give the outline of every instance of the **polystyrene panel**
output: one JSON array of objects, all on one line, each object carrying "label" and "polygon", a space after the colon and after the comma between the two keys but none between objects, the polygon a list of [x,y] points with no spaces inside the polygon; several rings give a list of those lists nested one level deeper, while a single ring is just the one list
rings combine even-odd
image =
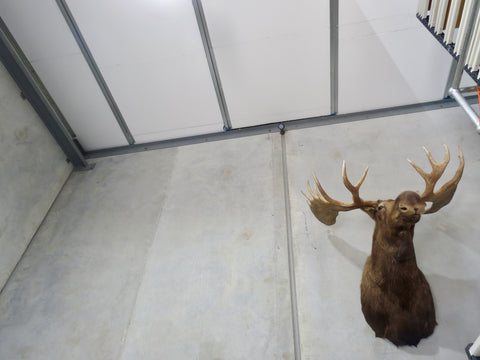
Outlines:
[{"label": "polystyrene panel", "polygon": [[451,63],[451,57],[415,17],[416,0],[410,0],[401,2],[390,0],[380,2],[369,0],[346,0],[340,2],[339,51],[339,112],[346,113],[442,99]]},{"label": "polystyrene panel", "polygon": [[233,2],[227,2],[219,0],[203,0],[203,6],[233,127],[240,127],[328,114],[330,113],[330,84],[329,5],[328,1],[307,0],[303,1],[271,0],[262,1],[248,0]]},{"label": "polystyrene panel", "polygon": [[62,111],[77,135],[81,144],[86,150],[90,150],[127,145],[127,141],[122,132],[105,99],[81,53],[75,53],[68,56],[61,56],[50,59],[44,59],[31,62],[36,70],[41,74],[45,84],[57,103],[61,105]]},{"label": "polystyrene panel", "polygon": [[0,4],[0,10],[1,16],[54,99],[74,131],[83,147],[87,150],[123,145],[127,143],[110,109],[86,63],[63,17],[54,1],[2,0]]},{"label": "polystyrene panel", "polygon": [[118,0],[113,3],[107,0],[67,1],[90,49],[133,135],[138,142],[152,141],[218,131],[222,131],[223,124],[192,4],[190,0],[172,1],[141,0],[133,2],[129,0]]}]

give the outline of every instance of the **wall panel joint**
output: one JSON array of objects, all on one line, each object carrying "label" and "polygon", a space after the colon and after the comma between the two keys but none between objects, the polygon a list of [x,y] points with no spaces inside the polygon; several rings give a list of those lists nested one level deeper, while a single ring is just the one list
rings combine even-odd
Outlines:
[{"label": "wall panel joint", "polygon": [[222,86],[219,72],[217,66],[211,41],[201,0],[192,0],[192,4],[194,8],[195,13],[206,56],[212,79],[216,94],[224,124],[224,130],[229,131],[232,127],[225,97]]},{"label": "wall panel joint", "polygon": [[55,0],[80,49],[91,71],[107,102],[110,107],[113,114],[126,139],[130,145],[134,144],[135,142],[134,138],[130,131],[126,122],[98,66],[76,22],[65,0]]}]

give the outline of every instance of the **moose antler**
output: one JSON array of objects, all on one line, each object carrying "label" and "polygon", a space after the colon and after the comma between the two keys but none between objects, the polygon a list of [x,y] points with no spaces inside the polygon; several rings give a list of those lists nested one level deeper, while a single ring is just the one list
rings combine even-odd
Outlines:
[{"label": "moose antler", "polygon": [[460,164],[453,178],[442,186],[437,192],[434,192],[434,188],[437,182],[443,174],[450,160],[450,153],[448,147],[444,143],[445,153],[444,160],[440,163],[436,162],[430,152],[424,147],[423,148],[432,167],[432,173],[427,173],[410,160],[408,160],[415,169],[425,181],[426,185],[425,191],[421,195],[422,201],[427,201],[432,203],[431,207],[425,211],[426,214],[433,213],[437,211],[450,202],[456,190],[457,185],[461,178],[464,167],[464,156],[460,147],[459,152]]},{"label": "moose antler", "polygon": [[332,199],[324,190],[315,174],[313,176],[316,184],[315,191],[312,190],[309,181],[307,184],[309,192],[311,196],[309,196],[302,191],[302,193],[308,200],[311,210],[318,220],[327,225],[335,224],[339,211],[347,211],[355,209],[363,209],[375,206],[377,202],[373,201],[365,201],[359,197],[359,190],[368,172],[368,166],[364,171],[362,176],[355,186],[348,179],[346,171],[346,164],[344,160],[342,168],[342,176],[344,185],[352,193],[353,203],[345,203]]}]

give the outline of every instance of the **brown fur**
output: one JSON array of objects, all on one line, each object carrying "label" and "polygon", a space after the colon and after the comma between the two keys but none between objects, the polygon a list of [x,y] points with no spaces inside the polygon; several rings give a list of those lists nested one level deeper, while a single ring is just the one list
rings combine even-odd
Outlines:
[{"label": "brown fur", "polygon": [[377,207],[368,211],[370,216],[374,219],[376,224],[373,236],[372,251],[364,267],[361,285],[361,297],[362,311],[367,322],[374,331],[376,336],[388,339],[397,346],[404,345],[417,345],[420,340],[432,334],[436,325],[434,304],[429,285],[421,271],[417,266],[413,242],[414,228],[425,208],[425,204],[417,193],[406,191],[399,195],[396,200],[379,201]]}]

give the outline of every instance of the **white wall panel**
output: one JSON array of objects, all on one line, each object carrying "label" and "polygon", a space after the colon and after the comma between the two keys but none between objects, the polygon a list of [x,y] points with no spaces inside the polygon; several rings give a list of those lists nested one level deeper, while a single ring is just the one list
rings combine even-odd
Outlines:
[{"label": "white wall panel", "polygon": [[339,112],[344,113],[382,108],[442,99],[451,62],[451,57],[415,17],[416,7],[416,0],[401,1],[387,0],[381,2],[369,0],[340,0],[339,50]]},{"label": "white wall panel", "polygon": [[[66,0],[93,55],[136,141],[140,143],[221,131],[223,124],[205,55],[191,0]],[[234,128],[330,114],[330,79],[329,2],[312,0],[275,0],[228,2],[217,0],[202,0],[203,5],[232,124]],[[452,59],[415,17],[416,0],[399,1],[341,0],[340,4],[339,89],[339,113],[346,113],[441,99]],[[0,0],[1,15],[67,118],[83,146],[88,150],[127,144],[125,139],[54,0]]]},{"label": "white wall panel", "polygon": [[143,0],[133,2],[129,0],[118,0],[114,2],[106,0],[69,0],[68,4],[89,47],[134,137],[139,143],[150,141],[222,131],[223,124],[193,8],[190,0]]},{"label": "white wall panel", "polygon": [[0,14],[15,38],[72,127],[83,147],[88,150],[123,145],[127,143],[110,109],[86,63],[66,23],[57,6],[53,0],[39,0],[35,1],[21,0],[1,0],[0,5]]},{"label": "white wall panel", "polygon": [[239,1],[203,0],[203,6],[233,127],[240,127],[327,114],[330,114],[329,5],[328,1],[304,0],[300,1],[274,0],[261,1],[249,0]]}]

